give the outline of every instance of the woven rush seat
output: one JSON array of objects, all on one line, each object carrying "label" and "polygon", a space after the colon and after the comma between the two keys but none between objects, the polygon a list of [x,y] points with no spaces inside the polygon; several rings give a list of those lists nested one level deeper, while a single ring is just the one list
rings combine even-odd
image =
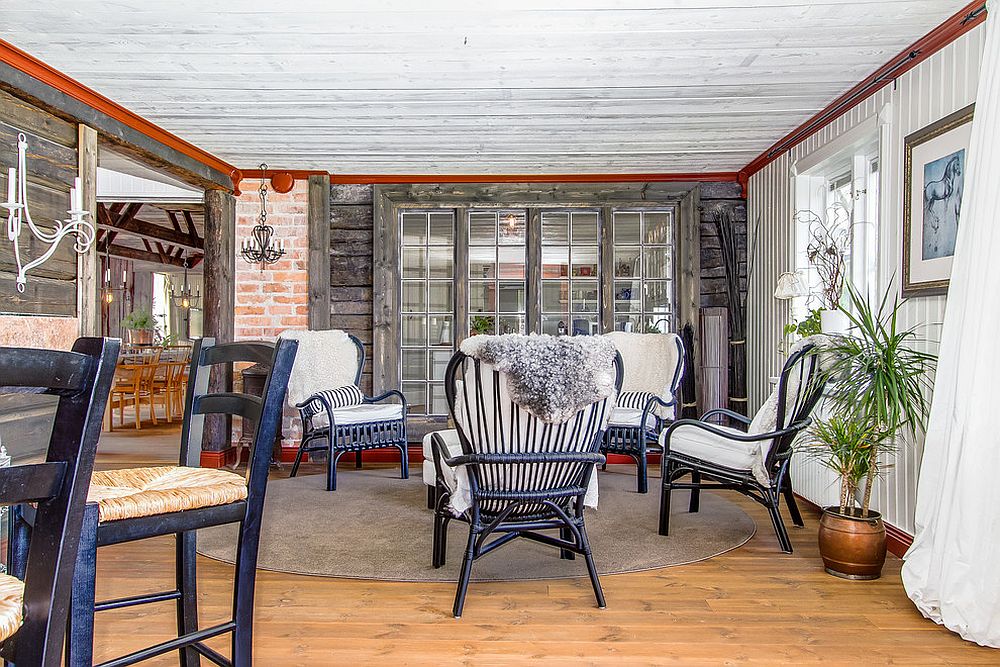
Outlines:
[{"label": "woven rush seat", "polygon": [[147,516],[228,504],[248,498],[246,483],[242,476],[223,470],[176,466],[163,466],[94,472],[87,500],[98,504],[100,521],[110,521]]},{"label": "woven rush seat", "polygon": [[0,574],[0,641],[4,641],[15,634],[22,625],[23,617],[23,605],[24,585],[22,581],[12,576]]}]

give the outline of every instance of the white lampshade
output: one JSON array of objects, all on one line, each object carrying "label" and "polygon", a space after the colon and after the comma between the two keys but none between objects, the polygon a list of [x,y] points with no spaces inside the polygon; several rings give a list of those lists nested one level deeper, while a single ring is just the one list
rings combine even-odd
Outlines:
[{"label": "white lampshade", "polygon": [[795,272],[785,272],[779,276],[776,288],[773,296],[778,299],[790,299],[798,297],[807,296],[809,292],[808,288],[800,276]]}]

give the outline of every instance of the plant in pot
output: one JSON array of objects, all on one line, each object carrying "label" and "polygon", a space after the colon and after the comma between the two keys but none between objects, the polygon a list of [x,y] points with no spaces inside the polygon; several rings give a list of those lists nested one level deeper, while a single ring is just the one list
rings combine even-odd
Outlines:
[{"label": "plant in pot", "polygon": [[120,325],[126,330],[128,337],[128,342],[133,345],[149,345],[153,343],[154,330],[155,324],[154,319],[149,310],[145,309],[137,309],[132,311],[123,318]]},{"label": "plant in pot", "polygon": [[825,218],[808,209],[795,212],[795,221],[807,226],[807,240],[806,255],[820,281],[820,316],[822,333],[832,334],[844,332],[849,327],[849,321],[840,306],[844,290],[847,268],[846,260],[851,244],[853,223],[851,214],[844,205],[838,203],[830,207]]},{"label": "plant in pot", "polygon": [[470,321],[471,335],[489,334],[493,334],[495,319],[491,316],[478,315],[480,316],[473,316]]},{"label": "plant in pot", "polygon": [[918,336],[915,328],[902,329],[897,325],[901,304],[891,286],[875,309],[849,282],[847,288],[849,307],[844,310],[852,325],[851,333],[832,337],[824,352],[832,355],[830,367],[832,411],[830,417],[817,423],[811,430],[808,451],[840,476],[841,484],[840,505],[824,509],[819,531],[819,545],[826,572],[849,579],[874,579],[880,576],[886,553],[885,528],[879,513],[870,509],[874,484],[887,465],[886,460],[900,441],[923,429],[928,415],[932,373],[936,365],[936,355],[913,348]]}]

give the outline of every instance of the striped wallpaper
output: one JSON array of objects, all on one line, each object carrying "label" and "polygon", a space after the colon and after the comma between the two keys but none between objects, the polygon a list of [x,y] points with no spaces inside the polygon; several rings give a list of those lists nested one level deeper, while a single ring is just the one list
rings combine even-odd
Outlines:
[{"label": "striped wallpaper", "polygon": [[[879,249],[879,289],[883,289],[901,274],[903,163],[903,137],[975,101],[984,38],[982,25],[964,35],[828,125],[750,178],[748,193],[748,228],[751,234],[759,218],[757,235],[755,267],[750,283],[748,306],[748,365],[750,410],[756,410],[770,392],[769,377],[776,375],[783,361],[779,350],[783,326],[788,320],[788,302],[772,298],[779,274],[792,269],[793,259],[793,169],[796,162],[873,116],[879,121],[881,149]],[[873,507],[882,511],[887,522],[912,534],[918,465],[924,447],[920,437],[916,443],[901,447],[894,464],[876,490]],[[903,326],[920,325],[934,350],[947,297],[912,298],[905,306]],[[827,483],[819,472],[810,480],[808,470],[797,470],[795,485],[807,498]],[[817,466],[814,461],[800,461],[796,467]]]}]

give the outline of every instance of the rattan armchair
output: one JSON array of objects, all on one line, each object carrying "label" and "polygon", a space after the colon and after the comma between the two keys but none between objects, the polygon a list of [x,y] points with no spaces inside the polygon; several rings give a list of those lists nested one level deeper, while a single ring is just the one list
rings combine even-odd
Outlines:
[{"label": "rattan armchair", "polygon": [[[811,422],[810,414],[820,399],[826,380],[813,345],[805,345],[790,356],[784,365],[774,394],[752,420],[729,410],[719,409],[706,412],[700,420],[682,419],[670,424],[661,437],[663,455],[661,463],[662,486],[659,521],[659,534],[669,535],[671,493],[678,489],[690,489],[689,511],[698,512],[701,489],[726,489],[738,491],[764,505],[768,510],[781,550],[792,554],[792,545],[779,510],[779,502],[783,495],[794,525],[804,525],[795,501],[788,469],[794,440]],[[714,417],[726,417],[739,423],[744,429],[727,427],[707,421]],[[678,481],[690,473],[690,481]]]},{"label": "rattan armchair", "polygon": [[[583,554],[599,608],[606,607],[584,522],[584,506],[597,465],[605,460],[598,451],[622,381],[621,357],[615,356],[615,393],[577,411],[575,416],[562,423],[543,423],[509,398],[505,376],[492,367],[457,351],[446,368],[445,392],[461,446],[461,454],[455,455],[440,432],[431,437],[436,476],[432,564],[436,568],[444,567],[448,525],[453,519],[466,523],[470,528],[452,613],[458,619],[462,614],[474,561],[519,537],[556,547],[563,558],[570,559]],[[467,476],[467,498],[458,477]],[[559,537],[545,533],[558,529]]]},{"label": "rattan armchair", "polygon": [[648,453],[660,453],[659,436],[663,429],[676,415],[680,402],[680,385],[684,370],[684,348],[680,337],[675,334],[646,334],[614,332],[605,335],[614,342],[623,360],[624,374],[621,394],[604,437],[601,450],[605,454],[623,454],[633,459],[637,467],[637,493],[648,493]]}]

